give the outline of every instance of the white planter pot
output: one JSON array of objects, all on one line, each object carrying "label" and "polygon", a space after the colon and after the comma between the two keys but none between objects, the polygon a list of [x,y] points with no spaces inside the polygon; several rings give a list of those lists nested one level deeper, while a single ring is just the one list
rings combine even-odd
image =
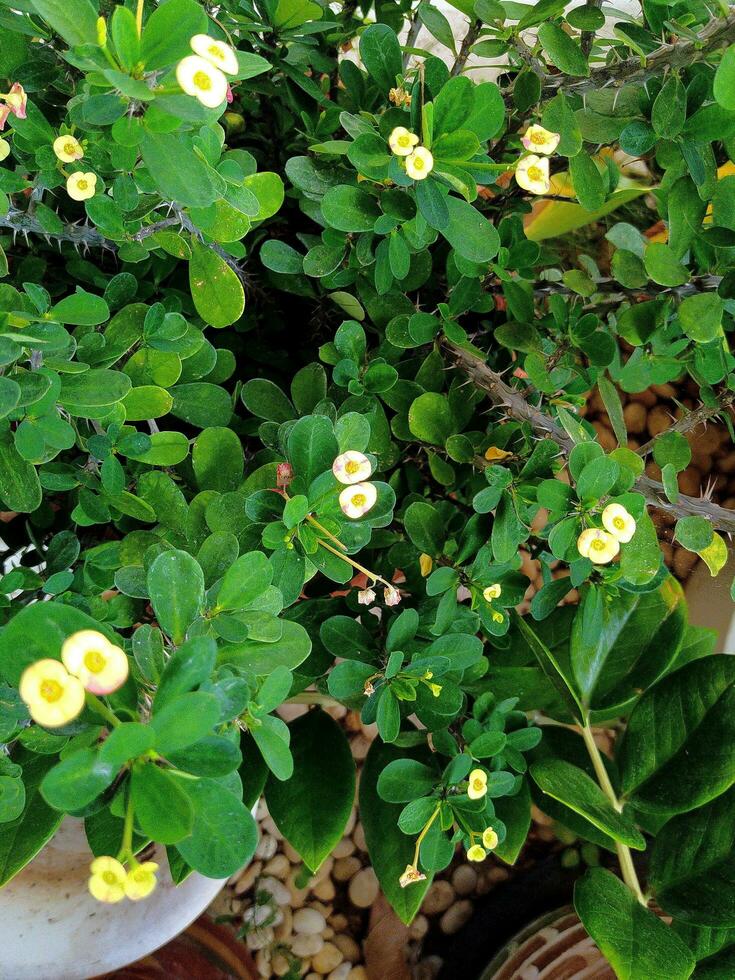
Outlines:
[{"label": "white planter pot", "polygon": [[171,881],[164,848],[153,857],[160,865],[158,887],[148,899],[138,902],[124,901],[115,905],[99,904],[88,892],[87,884],[92,856],[85,838],[82,821],[67,817],[54,837],[33,861],[0,891],[0,978],[11,980],[83,980],[123,967],[156,950],[180,933],[206,909],[224,885],[226,881],[209,879],[195,873],[178,887]]}]

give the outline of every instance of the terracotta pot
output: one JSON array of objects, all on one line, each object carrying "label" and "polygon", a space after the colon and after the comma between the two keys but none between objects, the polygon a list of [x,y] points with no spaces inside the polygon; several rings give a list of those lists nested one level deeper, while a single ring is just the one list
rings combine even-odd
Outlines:
[{"label": "terracotta pot", "polygon": [[573,909],[569,906],[546,915],[536,920],[513,938],[497,955],[482,974],[481,980],[615,980],[615,973],[594,942],[588,935]]},{"label": "terracotta pot", "polygon": [[158,887],[148,899],[138,902],[124,901],[115,905],[105,905],[94,900],[88,892],[87,883],[92,856],[85,838],[82,821],[67,817],[54,837],[38,856],[0,891],[0,976],[14,980],[84,980],[128,965],[162,946],[189,926],[208,906],[224,885],[226,881],[209,879],[195,873],[179,886],[174,885],[170,877],[164,848],[158,849],[153,858],[160,864]]}]

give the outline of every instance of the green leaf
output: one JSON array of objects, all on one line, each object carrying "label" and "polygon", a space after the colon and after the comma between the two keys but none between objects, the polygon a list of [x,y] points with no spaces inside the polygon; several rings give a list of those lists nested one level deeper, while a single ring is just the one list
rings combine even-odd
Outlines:
[{"label": "green leaf", "polygon": [[421,22],[434,37],[454,54],[456,54],[456,49],[451,25],[443,13],[424,0],[422,1],[417,9],[418,15]]},{"label": "green leaf", "polygon": [[324,218],[331,227],[340,231],[351,232],[371,231],[380,212],[376,198],[368,192],[360,188],[347,185],[339,185],[329,189],[322,200],[321,207]]},{"label": "green leaf", "polygon": [[242,446],[239,438],[232,430],[224,427],[211,427],[202,431],[195,441],[192,451],[192,463],[199,490],[215,490],[222,493],[236,490],[242,482],[244,469],[244,462]]},{"label": "green leaf", "polygon": [[596,211],[603,206],[606,196],[605,187],[602,176],[593,158],[584,151],[569,159],[569,172],[572,180],[575,193],[581,205],[588,211]]},{"label": "green leaf", "polygon": [[655,132],[661,139],[672,140],[681,133],[686,119],[687,101],[686,89],[677,75],[672,74],[663,85],[654,102],[651,115],[651,123]]},{"label": "green leaf", "polygon": [[693,661],[663,679],[643,695],[631,715],[619,752],[622,791],[641,809],[662,814],[684,812],[706,803],[727,790],[735,780],[735,664],[729,657],[720,655]]},{"label": "green leaf", "polygon": [[388,803],[380,798],[377,791],[377,782],[381,772],[391,761],[406,757],[405,750],[399,750],[376,739],[370,748],[360,777],[359,805],[366,843],[372,864],[380,883],[382,892],[403,922],[409,924],[418,911],[431,881],[431,875],[427,875],[427,880],[401,888],[399,878],[408,864],[413,863],[414,841],[399,829],[398,821],[403,805]]},{"label": "green leaf", "polygon": [[524,779],[519,792],[512,796],[499,797],[493,801],[496,816],[505,824],[507,833],[503,842],[498,845],[493,853],[503,861],[511,865],[515,863],[526,841],[531,823],[531,798],[528,785],[528,780]]},{"label": "green leaf", "polygon": [[194,689],[209,679],[215,664],[217,649],[215,641],[211,637],[201,636],[190,639],[169,656],[159,681],[153,704],[154,711],[180,695]]},{"label": "green leaf", "polygon": [[191,834],[194,822],[194,811],[188,794],[183,787],[186,781],[159,767],[151,762],[135,766],[132,773],[130,790],[136,821],[143,833],[151,839],[163,844],[176,844]]},{"label": "green leaf", "polygon": [[573,622],[570,649],[571,666],[584,704],[596,711],[612,713],[636,696],[636,692],[647,689],[673,663],[681,643],[686,625],[686,605],[682,589],[672,577],[668,577],[662,586],[654,592],[638,593],[623,592],[599,603],[599,614],[593,629],[585,628],[590,604],[597,601],[599,594],[596,589],[587,591]]},{"label": "green leaf", "polygon": [[101,297],[77,288],[76,292],[64,298],[54,305],[49,312],[49,317],[65,324],[90,326],[100,324],[108,320],[110,315],[109,308],[105,300]]},{"label": "green leaf", "polygon": [[[193,152],[192,143],[181,133],[153,133],[145,131],[141,146],[143,160],[154,182],[164,198],[176,201],[180,206],[197,207],[207,207],[220,197],[219,185],[214,183],[211,170],[203,160]],[[163,10],[168,4],[157,9]]]},{"label": "green leaf", "polygon": [[222,784],[213,779],[202,778],[192,781],[181,781],[193,808],[193,822],[190,835],[178,843],[177,849],[188,865],[207,877],[219,879],[228,877],[248,863],[254,854],[258,839],[258,830],[251,813],[239,798]]},{"label": "green leaf", "polygon": [[493,224],[479,211],[465,201],[450,195],[446,200],[449,216],[449,224],[440,230],[442,234],[458,254],[472,262],[487,263],[496,255],[500,244],[500,238]]},{"label": "green leaf", "polygon": [[455,430],[455,424],[451,408],[447,396],[434,392],[425,392],[413,401],[410,407],[408,415],[408,423],[410,431],[417,439],[430,444],[443,446],[448,438]]},{"label": "green leaf", "polygon": [[639,850],[645,849],[645,839],[629,817],[617,811],[596,782],[581,769],[561,759],[549,758],[533,764],[530,770],[531,776],[544,793],[567,806],[609,836],[629,846]]},{"label": "green leaf", "polygon": [[624,578],[633,585],[645,585],[655,578],[661,566],[662,560],[656,529],[649,514],[645,511],[638,521],[634,539],[626,546],[622,550],[620,566]]},{"label": "green leaf", "polygon": [[675,817],[666,824],[656,837],[651,860],[649,879],[654,888],[657,902],[664,911],[687,923],[711,927],[735,927],[735,790],[731,789],[706,806]]},{"label": "green leaf", "polygon": [[681,263],[670,247],[662,243],[652,243],[646,249],[644,255],[644,264],[649,277],[659,284],[672,287],[682,285],[689,280],[689,271]]},{"label": "green leaf", "polygon": [[242,390],[241,398],[247,409],[254,415],[277,423],[289,421],[296,416],[295,409],[290,401],[277,385],[265,378],[255,378],[246,382]]},{"label": "green leaf", "polygon": [[48,804],[54,808],[68,812],[82,809],[90,803],[110,785],[116,774],[117,770],[114,766],[103,761],[95,750],[86,748],[75,752],[61,761],[48,772],[41,783],[41,793]]},{"label": "green leaf", "polygon": [[40,792],[40,784],[50,768],[56,763],[56,756],[35,755],[23,764],[23,780],[25,788],[25,803],[23,811],[16,819],[3,825],[0,837],[0,886],[4,885],[32,860],[54,834],[63,820],[63,813],[47,805]]},{"label": "green leaf", "polygon": [[640,904],[631,891],[611,872],[598,868],[592,868],[575,884],[574,901],[575,909],[585,927],[621,980],[687,980],[694,967],[694,959],[691,952],[677,934],[652,912]]},{"label": "green leaf", "polygon": [[32,0],[32,5],[40,16],[71,46],[81,45],[86,43],[97,44],[97,32],[96,27],[98,15],[96,5],[89,0]]},{"label": "green leaf", "polygon": [[711,522],[703,517],[694,515],[678,519],[674,534],[676,540],[684,547],[693,552],[700,552],[712,543],[714,532]]},{"label": "green leaf", "polygon": [[[309,869],[315,872],[342,837],[354,801],[355,783],[355,766],[346,738],[340,726],[323,711],[315,709],[290,724],[294,764],[293,775],[285,781],[269,778],[265,792],[269,812],[282,834],[301,856]],[[328,758],[329,778],[324,780],[324,764]]]},{"label": "green leaf", "polygon": [[386,96],[388,91],[396,85],[396,76],[402,74],[402,59],[400,46],[395,33],[387,24],[371,24],[361,35],[359,48],[361,60],[369,74]]},{"label": "green leaf", "polygon": [[439,512],[432,504],[422,501],[414,501],[407,509],[404,515],[404,527],[411,541],[419,550],[432,556],[440,556],[446,533],[444,522]]},{"label": "green leaf", "polygon": [[207,19],[205,11],[197,0],[169,0],[156,7],[146,21],[142,37],[142,58],[147,71],[164,68],[192,52],[188,41],[193,35],[207,32]]},{"label": "green leaf", "polygon": [[702,293],[686,297],[682,301],[679,307],[678,314],[682,329],[690,339],[698,343],[707,343],[722,335],[723,300],[715,293]]},{"label": "green leaf", "polygon": [[433,115],[433,123],[434,139],[444,133],[451,133],[462,127],[472,112],[474,105],[474,83],[466,76],[459,75],[449,79],[442,87],[434,102]]},{"label": "green leaf", "polygon": [[189,283],[194,304],[199,314],[205,322],[216,328],[226,327],[234,323],[242,316],[245,305],[245,297],[242,283],[234,270],[212,249],[194,239],[191,244],[192,254],[189,264]]},{"label": "green leaf", "polygon": [[0,441],[0,498],[8,511],[29,513],[37,509],[42,501],[42,489],[35,466],[20,456],[8,432]]},{"label": "green leaf", "polygon": [[516,616],[515,622],[522,638],[532,652],[543,672],[557,690],[572,716],[580,720],[584,719],[585,713],[576,693],[572,679],[567,674],[560,662],[551,650],[521,616]]},{"label": "green leaf", "polygon": [[200,566],[192,556],[183,551],[173,549],[160,554],[150,566],[147,577],[147,588],[159,625],[178,645],[182,642],[189,627],[201,612],[204,600],[204,578]]},{"label": "green leaf", "polygon": [[735,48],[731,47],[725,48],[716,72],[713,84],[713,92],[715,99],[719,105],[728,110],[735,111]]},{"label": "green leaf", "polygon": [[551,63],[566,75],[589,77],[590,71],[587,59],[578,44],[555,23],[546,22],[542,24],[538,31],[538,37]]},{"label": "green leaf", "polygon": [[185,693],[176,698],[170,699],[161,707],[157,704],[151,723],[155,738],[156,749],[164,756],[188,747],[211,733],[218,721],[221,713],[220,704],[215,696],[201,691]]},{"label": "green leaf", "polygon": [[16,820],[23,812],[25,805],[25,787],[21,778],[7,775],[0,775],[0,824],[5,824]]},{"label": "green leaf", "polygon": [[298,623],[283,620],[283,629],[280,639],[274,643],[267,643],[252,639],[229,644],[223,650],[220,658],[222,663],[231,663],[245,668],[257,674],[268,675],[275,667],[282,666],[292,670],[305,661],[311,650],[311,642],[308,632]]},{"label": "green leaf", "polygon": [[316,477],[330,469],[338,453],[338,446],[332,422],[324,415],[311,415],[299,419],[292,428],[288,437],[288,454],[295,476],[304,480],[307,488]]},{"label": "green leaf", "polygon": [[243,609],[251,603],[270,586],[274,569],[263,552],[254,551],[241,555],[227,570],[217,594],[217,608],[230,610]]}]

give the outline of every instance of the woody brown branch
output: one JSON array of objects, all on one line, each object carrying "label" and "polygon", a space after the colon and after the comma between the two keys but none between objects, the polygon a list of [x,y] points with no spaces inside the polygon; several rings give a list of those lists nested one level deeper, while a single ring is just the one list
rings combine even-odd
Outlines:
[{"label": "woody brown branch", "polygon": [[[568,455],[575,443],[558,422],[539,408],[530,404],[521,391],[506,382],[476,354],[452,342],[445,340],[444,346],[454,363],[476,386],[487,394],[493,404],[502,409],[509,417],[528,423],[536,434],[550,438],[558,445],[563,454]],[[700,516],[709,520],[714,529],[729,534],[735,533],[735,514],[703,498],[695,498],[680,494],[677,504],[671,503],[666,497],[663,485],[642,474],[636,481],[634,489],[641,493],[649,504],[669,514],[676,519],[689,516]]]}]

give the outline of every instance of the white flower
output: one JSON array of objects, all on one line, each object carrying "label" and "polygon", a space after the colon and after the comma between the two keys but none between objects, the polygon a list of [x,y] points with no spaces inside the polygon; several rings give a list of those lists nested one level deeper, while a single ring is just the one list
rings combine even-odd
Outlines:
[{"label": "white flower", "polygon": [[56,138],[53,143],[53,149],[56,156],[62,162],[69,163],[83,158],[84,152],[80,142],[74,137],[70,135],[63,135]]},{"label": "white flower", "polygon": [[84,201],[94,196],[96,191],[97,174],[90,172],[85,173],[77,171],[68,177],[67,182],[67,192],[72,199],[78,201]]},{"label": "white flower", "polygon": [[355,484],[367,479],[371,475],[372,467],[369,459],[361,452],[349,450],[337,456],[332,465],[332,471],[336,479],[341,483],[347,485]]},{"label": "white flower", "polygon": [[577,549],[581,556],[589,558],[594,564],[606,564],[612,561],[618,554],[620,550],[620,544],[617,538],[603,530],[595,528],[583,530],[577,541]]},{"label": "white flower", "polygon": [[515,171],[515,179],[522,188],[538,195],[546,194],[550,191],[549,163],[548,159],[532,154],[519,161]]},{"label": "white flower", "polygon": [[357,519],[365,515],[375,504],[377,497],[377,491],[374,485],[370,483],[358,483],[347,487],[339,494],[339,502],[341,509],[346,516],[352,519]]},{"label": "white flower", "polygon": [[399,883],[402,888],[406,888],[410,884],[426,880],[426,875],[420,872],[416,866],[411,865],[407,865],[405,870],[399,879]]},{"label": "white flower", "polygon": [[226,74],[233,75],[238,72],[238,61],[234,50],[228,45],[212,38],[205,34],[196,34],[190,40],[190,46],[195,53]]},{"label": "white flower", "polygon": [[11,152],[11,148],[10,143],[6,140],[0,137],[0,162],[6,159]]},{"label": "white flower", "polygon": [[430,151],[422,146],[417,146],[411,154],[406,159],[406,171],[409,177],[415,180],[422,180],[426,178],[432,170],[434,164],[433,157]]},{"label": "white flower", "polygon": [[530,125],[521,140],[522,144],[527,150],[545,154],[552,154],[560,142],[560,134],[550,131],[539,125]]},{"label": "white flower", "polygon": [[176,70],[177,81],[185,93],[194,97],[202,104],[209,108],[215,108],[219,106],[226,100],[228,84],[225,76],[222,71],[200,56],[192,55],[186,57],[178,63]]},{"label": "white flower", "polygon": [[85,699],[84,688],[78,679],[70,675],[64,665],[56,660],[48,658],[37,661],[25,669],[21,677],[19,687],[20,696],[27,706],[32,719],[42,726],[49,728],[59,727],[67,724],[79,715],[84,707]]},{"label": "white flower", "polygon": [[109,694],[120,688],[127,680],[129,669],[128,659],[123,650],[109,642],[104,635],[94,630],[81,630],[68,637],[62,646],[61,657],[64,665],[69,672],[80,680],[85,689],[95,694]]},{"label": "white flower", "polygon": [[358,591],[358,603],[362,605],[370,605],[376,601],[376,592],[371,588],[366,588]]},{"label": "white flower", "polygon": [[470,799],[475,800],[479,799],[485,796],[487,792],[487,774],[482,768],[475,768],[469,773],[467,794]]},{"label": "white flower", "polygon": [[601,515],[603,524],[609,533],[613,535],[620,543],[628,543],[632,538],[636,530],[636,521],[630,514],[625,507],[620,504],[612,503],[605,507]]},{"label": "white flower", "polygon": [[399,590],[392,586],[387,586],[384,590],[384,601],[387,606],[395,606],[399,604],[401,600],[401,595]]},{"label": "white flower", "polygon": [[495,583],[484,589],[483,594],[484,599],[489,602],[492,600],[500,597],[502,590],[500,584]]},{"label": "white flower", "polygon": [[412,153],[414,148],[419,141],[419,137],[404,127],[400,126],[393,129],[388,139],[390,148],[395,155],[402,156],[408,156]]}]

